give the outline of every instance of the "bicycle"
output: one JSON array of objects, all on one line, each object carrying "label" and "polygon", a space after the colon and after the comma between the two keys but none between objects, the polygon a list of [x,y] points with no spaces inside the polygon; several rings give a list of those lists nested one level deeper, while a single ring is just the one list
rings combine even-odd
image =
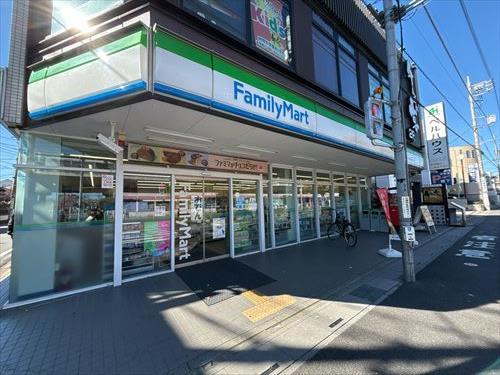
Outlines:
[{"label": "bicycle", "polygon": [[335,220],[331,221],[328,227],[327,231],[327,235],[329,239],[333,239],[337,232],[345,241],[348,247],[354,247],[357,243],[357,235],[353,225],[349,222],[346,218],[339,214],[337,215],[335,210],[331,208],[331,213],[335,215]]}]

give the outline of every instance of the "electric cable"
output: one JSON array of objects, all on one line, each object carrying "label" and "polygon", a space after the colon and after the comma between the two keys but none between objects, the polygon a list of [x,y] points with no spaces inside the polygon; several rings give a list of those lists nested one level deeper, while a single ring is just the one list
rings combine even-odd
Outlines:
[{"label": "electric cable", "polygon": [[[444,126],[457,137],[477,151],[481,153],[485,158],[496,166],[496,164],[483,152],[482,152],[471,143],[467,140],[459,133],[442,121],[425,107],[425,105],[420,102],[418,98],[414,98],[414,99],[418,106],[422,108]],[[464,121],[467,125],[471,126],[463,116],[453,104],[439,88],[434,82],[427,74],[417,63],[407,51],[404,52],[407,56],[416,66],[422,74],[431,84],[451,107]],[[408,95],[412,95],[406,89],[402,88],[402,90]]]},{"label": "electric cable", "polygon": [[[443,37],[436,24],[426,5],[423,6],[424,10],[438,38],[453,66],[455,70],[463,84],[466,89],[467,93],[469,94],[476,106],[481,112],[486,119],[487,116],[481,107],[472,94],[467,84],[463,78],[457,65],[452,55],[445,42]],[[484,144],[484,140],[478,130],[478,135]],[[490,153],[492,151],[488,150]]]},{"label": "electric cable", "polygon": [[494,77],[491,71],[480,44],[476,33],[474,28],[470,17],[465,4],[464,0],[459,0],[463,12],[471,34],[474,42],[484,66],[487,73],[492,81],[495,94],[495,98],[498,110],[500,116],[500,101],[498,96],[498,92],[494,81]]}]

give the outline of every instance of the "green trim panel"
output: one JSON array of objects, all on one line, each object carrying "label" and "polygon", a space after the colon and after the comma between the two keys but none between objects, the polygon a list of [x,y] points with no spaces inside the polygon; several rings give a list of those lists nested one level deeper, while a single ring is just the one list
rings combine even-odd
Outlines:
[{"label": "green trim panel", "polygon": [[110,55],[140,44],[140,45],[147,46],[147,32],[145,28],[141,28],[141,29],[120,39],[114,41],[110,43],[91,51],[86,52],[55,64],[34,71],[30,74],[29,83],[33,83],[40,80],[47,78],[99,59],[95,52],[98,50],[106,55]]},{"label": "green trim panel", "polygon": [[159,30],[155,34],[155,46],[159,47],[166,50],[174,53],[185,58],[198,63],[207,67],[212,68],[212,61],[211,54],[208,52],[172,35]]}]

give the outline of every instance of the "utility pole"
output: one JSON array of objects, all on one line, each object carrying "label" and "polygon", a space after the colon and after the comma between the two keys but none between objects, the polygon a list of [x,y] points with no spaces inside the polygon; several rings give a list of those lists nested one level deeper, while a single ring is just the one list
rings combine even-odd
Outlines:
[{"label": "utility pole", "polygon": [[[421,179],[422,185],[426,184],[430,185],[431,183],[429,161],[427,146],[427,141],[426,130],[424,120],[424,111],[422,106],[418,104],[418,119],[420,128],[421,142],[423,152],[424,162],[424,168],[421,172]],[[413,79],[414,92],[419,104],[421,103],[420,90],[418,74],[418,70],[416,64],[412,63],[411,68]]]},{"label": "utility pole", "polygon": [[386,42],[386,50],[388,65],[390,92],[391,115],[393,131],[394,152],[395,166],[395,173],[397,184],[398,203],[400,222],[400,235],[402,246],[402,255],[404,275],[405,282],[415,282],[415,277],[414,256],[412,246],[413,242],[408,241],[413,229],[409,199],[408,173],[406,155],[406,141],[404,129],[402,127],[401,115],[399,99],[400,89],[400,72],[397,53],[395,30],[395,25],[392,0],[384,0],[384,18]]},{"label": "utility pole", "polygon": [[486,184],[483,166],[481,146],[480,145],[479,133],[477,123],[474,104],[474,99],[473,95],[469,75],[466,78],[467,89],[467,93],[469,100],[471,116],[473,132],[474,140],[474,145],[476,152],[478,162],[479,178],[479,186],[480,196],[483,204],[486,210],[490,210],[490,206],[489,201],[488,194],[487,190],[485,192],[485,188],[487,189]]}]

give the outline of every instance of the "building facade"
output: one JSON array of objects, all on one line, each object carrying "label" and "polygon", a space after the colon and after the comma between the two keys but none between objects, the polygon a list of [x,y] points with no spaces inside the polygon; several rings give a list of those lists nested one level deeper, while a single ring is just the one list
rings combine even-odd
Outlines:
[{"label": "building facade", "polygon": [[466,145],[464,146],[460,146],[450,147],[449,151],[450,155],[451,171],[454,183],[460,183],[479,182],[479,178],[478,161],[476,151],[473,146]]},{"label": "building facade", "polygon": [[[125,282],[220,258],[241,256],[324,237],[331,208],[361,227],[360,214],[370,206],[369,177],[393,172],[393,153],[390,148],[373,146],[364,134],[363,104],[376,87],[382,87],[382,95],[388,97],[384,32],[361,1],[267,0],[230,1],[172,0],[164,1],[124,0],[106,1],[29,1],[23,120],[15,127],[20,136],[10,303],[69,293]],[[404,123],[407,129],[408,163],[414,172],[424,167],[418,135],[414,132],[416,120],[408,104],[403,106]],[[393,143],[389,107],[384,107],[386,144]],[[404,104],[411,93],[411,78],[403,74]],[[123,151],[114,154],[104,137],[119,145]]]}]

